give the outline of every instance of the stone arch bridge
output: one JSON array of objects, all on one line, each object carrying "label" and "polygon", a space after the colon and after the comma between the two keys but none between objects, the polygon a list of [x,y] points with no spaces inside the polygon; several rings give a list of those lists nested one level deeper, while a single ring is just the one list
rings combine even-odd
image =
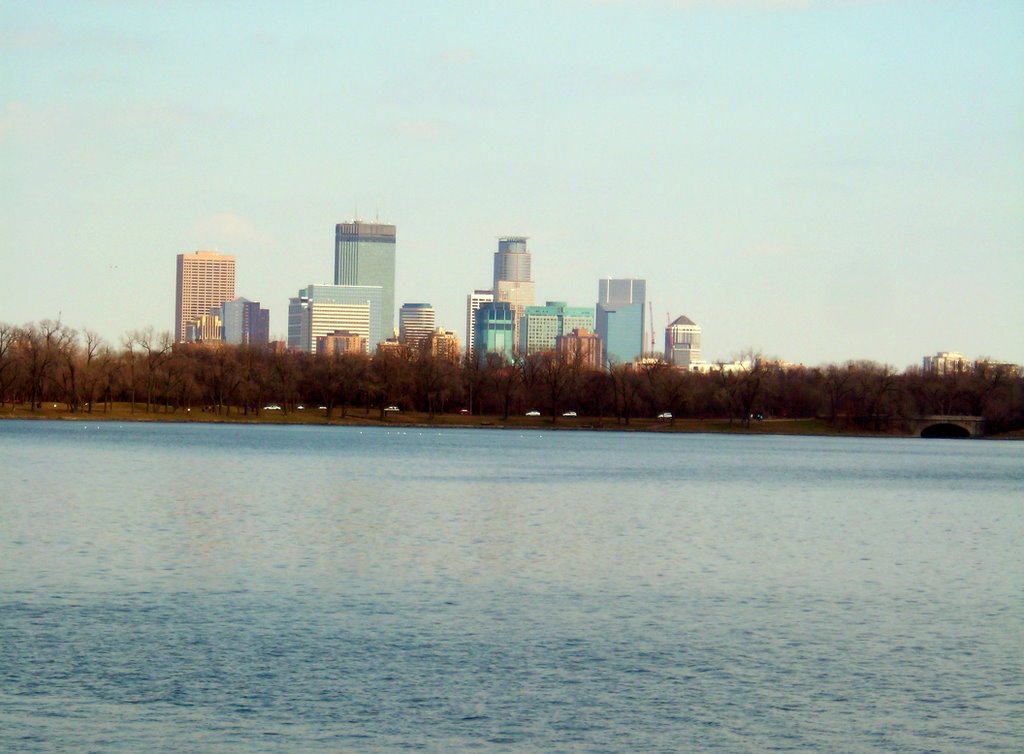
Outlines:
[{"label": "stone arch bridge", "polygon": [[914,435],[922,437],[958,438],[979,437],[984,435],[985,425],[984,417],[980,416],[952,415],[931,415],[908,419],[906,422],[908,430]]}]

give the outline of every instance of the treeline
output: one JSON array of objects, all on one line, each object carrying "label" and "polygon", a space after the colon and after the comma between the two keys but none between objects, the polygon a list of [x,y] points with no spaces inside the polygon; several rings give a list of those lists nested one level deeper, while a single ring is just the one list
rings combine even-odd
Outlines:
[{"label": "treeline", "polygon": [[326,407],[328,416],[343,417],[350,411],[376,412],[383,417],[388,406],[434,414],[462,412],[507,417],[538,409],[554,423],[564,411],[576,411],[581,416],[627,424],[634,418],[670,413],[673,418],[723,419],[746,423],[759,418],[823,418],[837,426],[876,431],[899,431],[904,419],[931,414],[984,416],[989,434],[1024,428],[1024,380],[1018,368],[981,363],[961,373],[942,375],[911,369],[901,373],[886,365],[863,361],[809,368],[778,367],[752,353],[745,354],[745,368],[705,373],[683,372],[661,362],[593,370],[549,352],[510,360],[498,354],[459,362],[403,348],[380,349],[374,357],[350,354],[327,356],[232,345],[174,344],[169,333],[155,333],[152,328],[130,332],[113,345],[89,330],[76,331],[59,322],[43,321],[18,327],[0,323],[0,399],[4,405],[35,411],[45,402],[60,403],[70,412],[108,411],[114,402],[127,402],[133,411],[172,413],[195,409],[221,414],[259,415],[270,404],[289,412],[304,404]]}]

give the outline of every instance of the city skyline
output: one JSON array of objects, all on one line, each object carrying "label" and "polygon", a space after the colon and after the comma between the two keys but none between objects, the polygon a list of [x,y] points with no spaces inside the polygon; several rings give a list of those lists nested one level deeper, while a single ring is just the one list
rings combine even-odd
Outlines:
[{"label": "city skyline", "polygon": [[[271,337],[285,337],[287,301],[301,286],[331,282],[330,227],[351,216],[400,225],[394,302],[430,301],[439,326],[463,332],[466,294],[486,284],[496,237],[529,235],[536,300],[592,304],[594,279],[645,277],[658,333],[668,313],[701,323],[705,360],[724,360],[748,348],[809,365],[865,358],[902,367],[920,363],[921,355],[949,350],[1024,364],[1024,296],[1024,96],[1024,6],[1018,3],[825,2],[630,3],[569,1],[480,9],[443,2],[421,14],[387,2],[334,8],[164,4],[9,3],[0,48],[10,75],[0,108],[0,176],[9,199],[0,210],[0,320],[16,324],[57,318],[116,342],[130,329],[168,326],[167,259],[199,248],[238,258],[237,290],[271,310]],[[358,38],[341,47],[323,28],[388,25],[388,39]],[[511,59],[488,41],[498,29],[516,37],[520,54]],[[127,305],[111,293],[132,291]]]}]

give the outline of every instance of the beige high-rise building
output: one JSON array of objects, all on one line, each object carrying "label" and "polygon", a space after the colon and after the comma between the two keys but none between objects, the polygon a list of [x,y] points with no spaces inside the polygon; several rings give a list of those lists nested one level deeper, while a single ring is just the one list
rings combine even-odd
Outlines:
[{"label": "beige high-rise building", "polygon": [[559,358],[587,369],[596,370],[600,368],[602,350],[600,337],[590,329],[584,328],[574,328],[571,332],[555,336],[555,350]]},{"label": "beige high-rise building", "polygon": [[235,297],[235,256],[208,251],[197,251],[190,254],[177,254],[175,337],[176,342],[185,342],[188,324]]},{"label": "beige high-rise building", "polygon": [[199,316],[186,324],[184,340],[188,342],[217,343],[222,342],[222,320],[216,313],[206,313]]},{"label": "beige high-rise building", "polygon": [[316,337],[316,354],[325,356],[338,355],[347,353],[367,354],[367,340],[365,335],[345,330],[337,330],[332,333]]},{"label": "beige high-rise building", "polygon": [[454,332],[446,330],[443,328],[436,328],[430,335],[427,340],[429,351],[431,355],[435,357],[444,358],[456,363],[460,361],[460,344],[457,337]]}]

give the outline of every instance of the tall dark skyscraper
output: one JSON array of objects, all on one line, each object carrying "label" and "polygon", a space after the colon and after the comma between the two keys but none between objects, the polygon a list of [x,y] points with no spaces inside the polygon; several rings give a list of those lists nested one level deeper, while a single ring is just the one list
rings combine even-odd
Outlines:
[{"label": "tall dark skyscraper", "polygon": [[383,289],[380,333],[371,333],[371,349],[379,342],[392,337],[394,329],[395,307],[395,283],[396,227],[392,225],[354,221],[336,224],[335,265],[334,285],[379,286]]}]

